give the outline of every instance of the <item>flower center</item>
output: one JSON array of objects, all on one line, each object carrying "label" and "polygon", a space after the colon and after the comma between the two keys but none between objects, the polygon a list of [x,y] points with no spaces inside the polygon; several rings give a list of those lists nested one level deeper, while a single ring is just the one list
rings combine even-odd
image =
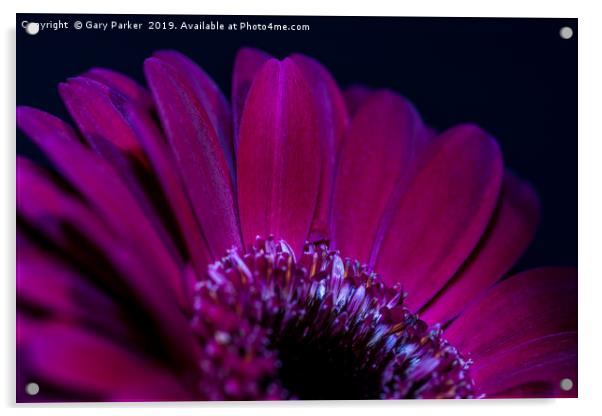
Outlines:
[{"label": "flower center", "polygon": [[404,306],[404,295],[399,287],[388,288],[377,275],[355,260],[343,259],[324,242],[308,243],[298,262],[286,242],[258,238],[254,246],[244,255],[233,249],[223,258],[209,267],[208,279],[197,284],[192,327],[203,349],[199,362],[199,391],[205,400],[314,399],[465,398],[474,397],[474,386],[468,370],[469,365],[454,347],[441,337],[442,333],[438,326],[430,328]]}]

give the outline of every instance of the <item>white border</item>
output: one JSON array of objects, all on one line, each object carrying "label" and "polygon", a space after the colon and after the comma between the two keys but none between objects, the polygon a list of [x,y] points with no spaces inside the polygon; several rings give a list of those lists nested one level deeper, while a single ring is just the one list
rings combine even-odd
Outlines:
[{"label": "white border", "polygon": [[[126,2],[122,0],[104,0],[100,3],[77,0],[29,0],[18,4],[2,3],[0,16],[3,37],[1,67],[4,97],[0,101],[1,124],[4,128],[0,161],[1,235],[0,263],[3,267],[2,307],[0,354],[2,360],[0,380],[0,404],[9,408],[9,413],[58,415],[87,413],[102,414],[124,407],[128,413],[149,415],[168,414],[231,414],[235,411],[255,415],[282,414],[305,414],[309,411],[323,413],[339,411],[352,415],[372,412],[451,415],[503,415],[525,411],[565,416],[570,412],[584,413],[600,406],[602,371],[600,360],[602,341],[601,317],[602,271],[600,264],[602,225],[601,219],[602,137],[600,130],[602,89],[600,79],[602,72],[601,34],[602,16],[597,12],[594,1],[544,1],[511,0],[501,1],[439,0],[398,2],[375,0],[358,2],[344,1],[305,0],[291,4],[275,0],[193,2],[189,0]],[[579,46],[579,352],[579,400],[535,400],[464,402],[395,402],[252,403],[240,404],[225,403],[187,404],[171,405],[167,404],[121,405],[89,405],[26,407],[14,405],[14,224],[15,121],[14,117],[15,95],[15,12],[79,13],[226,14],[275,15],[279,14],[324,15],[458,16],[491,17],[577,17]]]}]

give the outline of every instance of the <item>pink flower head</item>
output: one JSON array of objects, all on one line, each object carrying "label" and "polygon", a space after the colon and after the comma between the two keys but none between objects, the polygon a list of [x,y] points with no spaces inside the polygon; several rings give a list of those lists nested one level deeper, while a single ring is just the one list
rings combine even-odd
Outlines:
[{"label": "pink flower head", "polygon": [[[254,49],[242,49],[235,60],[231,104],[201,67],[175,51],[158,51],[143,64],[149,89],[116,72],[95,68],[58,86],[60,94],[78,129],[34,107],[18,107],[17,124],[45,154],[55,170],[49,171],[20,156],[17,162],[17,401],[111,401],[541,397],[577,397],[576,270],[568,268],[538,268],[501,280],[530,244],[539,219],[538,197],[527,183],[505,170],[497,141],[476,125],[460,125],[439,133],[425,125],[411,103],[393,91],[353,87],[342,93],[330,73],[316,60],[295,54],[281,61]],[[25,385],[33,381],[41,386],[38,396],[25,396]]]}]

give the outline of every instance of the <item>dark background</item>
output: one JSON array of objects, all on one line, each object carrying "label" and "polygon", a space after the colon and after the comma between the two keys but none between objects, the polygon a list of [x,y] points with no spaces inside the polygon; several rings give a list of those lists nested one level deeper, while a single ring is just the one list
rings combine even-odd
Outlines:
[{"label": "dark background", "polygon": [[[503,150],[506,166],[533,184],[540,196],[542,204],[542,223],[533,244],[515,269],[522,269],[542,265],[577,265],[577,19],[423,18],[202,16],[31,15],[17,15],[17,105],[34,105],[67,120],[69,116],[59,100],[56,87],[59,82],[95,66],[108,67],[125,73],[143,82],[142,62],[155,50],[169,48],[179,50],[197,61],[216,81],[229,97],[232,66],[236,51],[243,46],[257,47],[281,58],[293,52],[301,52],[316,58],[328,67],[342,87],[357,83],[390,88],[404,95],[414,102],[426,122],[441,130],[461,122],[476,122],[498,139]],[[246,21],[253,23],[310,24],[311,31],[285,32],[147,30],[147,21],[195,22],[219,21],[225,24]],[[128,21],[145,22],[141,31],[97,31],[73,29],[73,21]],[[45,30],[33,37],[20,28],[23,20],[41,22],[60,20],[69,22],[70,29],[57,31]],[[43,161],[42,157],[19,131],[16,152]],[[562,39],[558,32],[562,26],[571,26],[575,35],[569,40]]]}]

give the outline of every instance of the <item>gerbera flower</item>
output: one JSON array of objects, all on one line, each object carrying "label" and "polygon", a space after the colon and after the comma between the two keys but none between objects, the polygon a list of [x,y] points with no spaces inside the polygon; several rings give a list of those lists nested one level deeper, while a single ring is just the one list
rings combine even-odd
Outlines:
[{"label": "gerbera flower", "polygon": [[[231,105],[204,71],[178,52],[158,52],[143,65],[150,93],[125,75],[96,68],[59,86],[60,94],[78,129],[46,113],[26,106],[17,108],[17,125],[40,147],[56,170],[49,171],[19,156],[17,163],[17,337],[18,401],[336,399],[576,396],[576,270],[543,267],[500,280],[529,245],[539,218],[538,198],[530,186],[504,169],[498,143],[476,125],[461,125],[440,133],[426,126],[410,102],[392,91],[352,87],[343,94],[327,70],[311,58],[295,55],[279,61],[258,50],[242,49],[235,60]],[[40,385],[38,396],[25,396],[28,382]]]}]

